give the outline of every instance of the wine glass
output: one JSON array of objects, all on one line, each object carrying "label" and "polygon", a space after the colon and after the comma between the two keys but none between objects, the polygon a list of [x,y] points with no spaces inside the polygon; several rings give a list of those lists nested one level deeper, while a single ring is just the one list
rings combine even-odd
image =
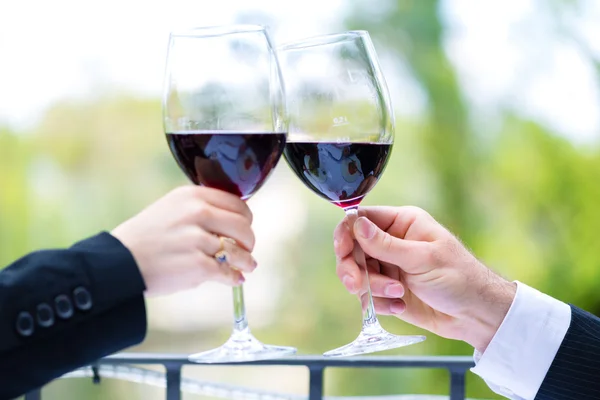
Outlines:
[{"label": "wine glass", "polygon": [[[352,31],[343,33],[320,36],[285,44],[278,49],[288,99],[289,131],[284,156],[291,169],[309,189],[344,210],[352,227],[358,216],[358,205],[381,177],[392,150],[394,138],[394,119],[386,83],[378,65],[378,59],[367,31]],[[361,293],[363,320],[361,333],[352,343],[325,353],[324,356],[347,356],[375,352],[414,344],[425,340],[425,336],[400,336],[389,333],[381,327],[374,310],[364,252],[355,240],[353,255],[366,276]]]},{"label": "wine glass", "polygon": [[[244,200],[250,198],[264,183],[278,162],[284,149],[287,132],[287,120],[285,112],[285,95],[276,54],[265,27],[250,25],[225,26],[196,28],[170,33],[163,100],[164,127],[169,147],[180,168],[194,184],[220,189],[239,196]],[[293,354],[297,349],[290,347],[264,345],[251,334],[247,320],[242,286],[233,287],[234,315],[233,332],[228,341],[219,348],[189,356],[191,361],[202,363],[236,362],[275,358]]]}]

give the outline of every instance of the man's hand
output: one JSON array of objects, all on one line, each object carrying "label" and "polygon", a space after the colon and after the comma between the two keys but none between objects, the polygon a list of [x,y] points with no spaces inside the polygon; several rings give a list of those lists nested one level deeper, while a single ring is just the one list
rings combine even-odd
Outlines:
[{"label": "man's hand", "polygon": [[[218,281],[230,285],[238,285],[245,281],[240,271],[251,272],[257,266],[250,253],[254,246],[254,235],[251,227],[252,215],[247,205],[236,196],[218,190],[196,186],[185,186],[172,191],[129,220],[114,229],[111,233],[124,244],[133,254],[146,284],[148,295],[166,294],[195,287],[208,280]],[[219,264],[213,256],[220,250],[222,243],[228,255],[228,263]],[[237,244],[227,241],[220,241],[219,236],[233,239]]]},{"label": "man's hand", "polygon": [[360,209],[361,216],[353,227],[349,227],[345,218],[337,227],[334,236],[334,246],[337,259],[337,274],[349,291],[360,295],[364,273],[359,269],[352,256],[353,243],[351,230],[366,254],[372,292],[376,311],[385,315],[394,315],[410,323],[447,338],[464,340],[480,351],[484,351],[507,314],[516,292],[516,284],[507,281],[491,271],[481,263],[464,247],[460,241],[422,209],[414,207],[365,207]]}]

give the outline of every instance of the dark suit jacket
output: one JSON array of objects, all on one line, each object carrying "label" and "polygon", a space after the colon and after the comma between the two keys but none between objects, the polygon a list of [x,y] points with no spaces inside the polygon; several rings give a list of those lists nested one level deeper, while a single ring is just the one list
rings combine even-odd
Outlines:
[{"label": "dark suit jacket", "polygon": [[550,368],[536,397],[537,400],[577,400],[600,399],[600,318],[572,306],[572,316],[570,326]]},{"label": "dark suit jacket", "polygon": [[146,318],[144,296],[145,284],[131,253],[115,238],[106,232],[78,243],[66,250],[48,250],[35,252],[20,259],[0,272],[0,399],[14,398],[40,386],[63,374],[142,341],[146,333]]}]

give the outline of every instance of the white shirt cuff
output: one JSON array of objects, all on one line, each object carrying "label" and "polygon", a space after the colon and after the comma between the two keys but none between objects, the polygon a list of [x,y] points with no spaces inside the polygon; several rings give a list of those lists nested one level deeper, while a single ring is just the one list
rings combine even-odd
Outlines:
[{"label": "white shirt cuff", "polygon": [[514,300],[504,320],[483,355],[476,351],[474,356],[476,365],[471,371],[484,379],[490,388],[500,395],[516,400],[525,400],[534,399],[558,351],[571,322],[571,309],[568,305],[517,281],[517,290]]}]

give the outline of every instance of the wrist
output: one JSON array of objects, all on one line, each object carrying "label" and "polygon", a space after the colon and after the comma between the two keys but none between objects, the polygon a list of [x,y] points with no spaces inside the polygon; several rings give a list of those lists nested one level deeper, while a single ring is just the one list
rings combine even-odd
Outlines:
[{"label": "wrist", "polygon": [[137,245],[134,240],[130,240],[130,237],[136,237],[128,234],[126,228],[122,224],[111,231],[110,234],[122,244],[127,250],[131,255],[146,287],[145,294],[151,289],[151,283],[149,278],[148,273],[144,267],[143,269],[143,261],[141,255],[137,249]]},{"label": "wrist", "polygon": [[514,300],[517,289],[517,284],[492,273],[488,269],[486,278],[477,290],[475,306],[470,309],[464,323],[466,331],[463,340],[468,343],[481,353],[485,351],[491,341],[503,322]]}]

